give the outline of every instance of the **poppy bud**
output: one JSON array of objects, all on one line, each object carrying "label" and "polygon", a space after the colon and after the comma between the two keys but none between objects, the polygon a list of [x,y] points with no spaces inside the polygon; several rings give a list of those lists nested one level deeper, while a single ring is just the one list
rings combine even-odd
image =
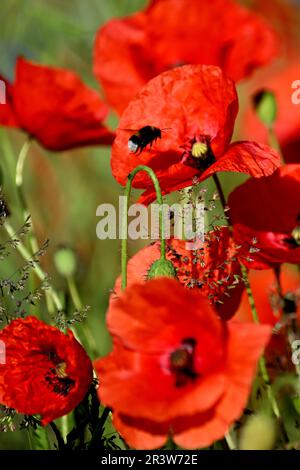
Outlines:
[{"label": "poppy bud", "polygon": [[147,279],[151,279],[159,277],[167,277],[176,278],[176,272],[174,267],[171,261],[162,258],[152,263],[148,272]]},{"label": "poppy bud", "polygon": [[74,275],[76,268],[76,258],[74,253],[72,249],[63,247],[57,250],[54,256],[54,262],[57,270],[62,276],[67,277]]},{"label": "poppy bud", "polygon": [[276,441],[277,432],[275,420],[272,417],[262,413],[250,416],[247,420],[241,431],[239,442],[239,450],[269,450],[273,449]]},{"label": "poppy bud", "polygon": [[277,105],[275,96],[272,91],[265,90],[261,90],[253,96],[253,103],[258,117],[263,124],[269,127],[273,125],[277,116]]}]

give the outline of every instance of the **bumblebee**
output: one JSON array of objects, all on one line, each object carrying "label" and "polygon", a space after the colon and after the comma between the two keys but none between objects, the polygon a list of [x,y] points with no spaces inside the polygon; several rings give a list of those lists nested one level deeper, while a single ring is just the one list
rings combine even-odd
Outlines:
[{"label": "bumblebee", "polygon": [[128,143],[128,147],[131,152],[135,154],[140,154],[145,148],[149,144],[150,148],[155,141],[162,138],[162,131],[167,130],[165,129],[162,130],[158,128],[153,126],[148,125],[143,127],[138,130],[129,138]]}]

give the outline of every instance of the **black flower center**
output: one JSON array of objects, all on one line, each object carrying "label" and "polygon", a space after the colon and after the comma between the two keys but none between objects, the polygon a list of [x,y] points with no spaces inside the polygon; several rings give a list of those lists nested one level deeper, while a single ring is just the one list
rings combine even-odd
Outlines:
[{"label": "black flower center", "polygon": [[216,160],[211,148],[210,142],[210,138],[207,136],[194,136],[193,138],[188,140],[186,144],[183,146],[184,150],[182,156],[181,163],[196,169],[200,171],[203,171],[210,167]]},{"label": "black flower center", "polygon": [[67,365],[63,360],[59,358],[57,354],[53,351],[49,351],[48,356],[49,360],[53,363],[53,367],[48,370],[45,375],[45,380],[48,388],[50,389],[55,393],[62,396],[67,396],[75,385],[75,381],[69,378],[66,371]]},{"label": "black flower center", "polygon": [[182,341],[181,345],[170,354],[169,363],[170,370],[175,376],[175,387],[181,387],[186,385],[190,382],[195,380],[198,375],[195,369],[194,358],[195,354],[196,340],[193,338],[187,338]]}]

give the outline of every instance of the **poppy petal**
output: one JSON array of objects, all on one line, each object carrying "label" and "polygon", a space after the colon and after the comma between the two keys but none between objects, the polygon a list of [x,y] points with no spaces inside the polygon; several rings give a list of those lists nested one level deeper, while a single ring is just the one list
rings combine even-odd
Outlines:
[{"label": "poppy petal", "polygon": [[219,159],[203,173],[200,179],[203,180],[217,172],[236,172],[245,173],[257,178],[271,175],[280,165],[280,157],[278,153],[268,146],[254,142],[243,141],[232,143],[223,156]]}]

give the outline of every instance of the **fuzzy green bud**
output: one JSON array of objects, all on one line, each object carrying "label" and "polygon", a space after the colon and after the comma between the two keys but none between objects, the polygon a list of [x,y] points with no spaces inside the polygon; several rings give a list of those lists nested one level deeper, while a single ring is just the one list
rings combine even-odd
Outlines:
[{"label": "fuzzy green bud", "polygon": [[270,127],[274,124],[277,116],[277,105],[275,96],[272,91],[265,90],[261,90],[253,96],[253,102],[257,115],[260,120],[265,126]]},{"label": "fuzzy green bud", "polygon": [[176,278],[176,272],[174,267],[171,261],[162,258],[152,263],[150,270],[149,268],[147,279],[151,279],[159,277],[167,277]]},{"label": "fuzzy green bud", "polygon": [[277,434],[277,428],[276,421],[272,417],[267,415],[263,413],[259,413],[249,417],[241,430],[239,442],[239,450],[270,450],[274,448],[276,440]]},{"label": "fuzzy green bud", "polygon": [[73,250],[69,248],[60,248],[55,254],[54,256],[54,260],[55,266],[58,272],[63,276],[67,278],[73,276],[75,272],[76,268],[76,258],[75,254]]}]

